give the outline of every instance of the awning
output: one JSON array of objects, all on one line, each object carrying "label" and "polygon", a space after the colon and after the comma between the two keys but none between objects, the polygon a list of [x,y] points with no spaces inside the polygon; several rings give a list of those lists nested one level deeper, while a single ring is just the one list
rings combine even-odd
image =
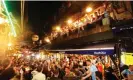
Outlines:
[{"label": "awning", "polygon": [[101,45],[89,46],[82,49],[72,49],[58,50],[50,50],[48,51],[55,52],[63,52],[67,54],[82,54],[95,55],[113,55],[114,53],[114,44],[105,44]]}]

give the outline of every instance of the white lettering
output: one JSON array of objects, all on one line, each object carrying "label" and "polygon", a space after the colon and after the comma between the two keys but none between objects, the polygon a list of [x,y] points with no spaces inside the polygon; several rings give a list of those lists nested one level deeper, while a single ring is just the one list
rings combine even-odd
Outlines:
[{"label": "white lettering", "polygon": [[94,52],[94,54],[106,54],[106,52],[102,51],[98,52]]}]

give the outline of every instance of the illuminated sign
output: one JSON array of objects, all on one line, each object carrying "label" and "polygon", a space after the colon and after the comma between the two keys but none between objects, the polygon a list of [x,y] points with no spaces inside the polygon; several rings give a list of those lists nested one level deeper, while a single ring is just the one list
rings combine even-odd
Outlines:
[{"label": "illuminated sign", "polygon": [[83,54],[96,55],[113,55],[114,53],[114,49],[109,49],[105,50],[84,50],[72,51],[66,51],[67,54]]},{"label": "illuminated sign", "polygon": [[132,62],[133,59],[133,55],[132,57],[133,53],[122,52],[124,53],[121,55],[121,62],[127,65],[133,65],[133,60]]},{"label": "illuminated sign", "polygon": [[114,55],[114,47],[109,47],[111,48],[95,48],[81,49],[73,49],[59,50],[52,50],[50,51],[57,52],[65,52],[67,54],[80,54],[93,55]]},{"label": "illuminated sign", "polygon": [[98,52],[94,52],[94,54],[106,54],[106,52],[102,51]]}]

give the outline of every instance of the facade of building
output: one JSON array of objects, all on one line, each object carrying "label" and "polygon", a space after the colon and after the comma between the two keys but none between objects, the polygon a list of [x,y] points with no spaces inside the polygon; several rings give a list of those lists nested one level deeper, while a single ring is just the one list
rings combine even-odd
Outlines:
[{"label": "facade of building", "polygon": [[[110,2],[106,3],[106,1],[104,4],[98,5],[98,2],[97,5],[90,13],[85,13],[81,12],[77,13],[71,17],[73,19],[73,23],[74,23],[78,20],[79,22],[77,23],[83,23],[83,26],[81,25],[83,27],[83,31],[81,28],[80,30],[78,29],[72,31],[70,30],[74,27],[72,26],[68,26],[70,27],[69,34],[70,35],[61,35],[60,32],[57,32],[58,35],[54,38],[52,38],[51,42],[53,43],[51,44],[53,48],[74,48],[76,46],[84,44],[87,44],[100,41],[102,40],[104,41],[112,39],[114,39],[114,41],[119,38],[121,38],[120,33],[118,33],[122,31],[121,29],[125,30],[121,27],[128,27],[130,29],[130,33],[131,32],[132,18],[132,8],[131,3],[130,1],[124,2],[120,1],[122,2],[117,1],[119,2],[115,1],[117,2]],[[97,18],[98,15],[101,15],[101,17],[96,20],[94,20],[94,22],[89,21],[92,19],[91,16],[92,14],[94,18]],[[88,20],[86,22],[82,22],[82,19]],[[128,38],[130,34],[125,34],[126,35],[122,37],[125,37],[128,36]],[[61,29],[61,31],[63,27],[62,25]],[[123,34],[125,33],[121,33]],[[99,14],[96,14],[97,13]]]}]

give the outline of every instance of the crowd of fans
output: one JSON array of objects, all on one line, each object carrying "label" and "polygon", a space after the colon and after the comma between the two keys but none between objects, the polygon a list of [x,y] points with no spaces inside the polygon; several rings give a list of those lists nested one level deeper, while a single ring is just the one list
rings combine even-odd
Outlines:
[{"label": "crowd of fans", "polygon": [[[80,56],[69,56],[65,57],[60,60],[56,58],[54,58],[47,60],[28,59],[24,58],[18,58],[10,57],[0,61],[0,80],[120,80],[119,77],[114,70],[110,64],[105,62],[104,57],[99,57],[91,58],[86,56],[82,56],[82,55]],[[124,68],[122,74],[122,76],[126,79],[128,74],[133,74],[133,66],[129,66],[129,70],[128,68]]]}]

